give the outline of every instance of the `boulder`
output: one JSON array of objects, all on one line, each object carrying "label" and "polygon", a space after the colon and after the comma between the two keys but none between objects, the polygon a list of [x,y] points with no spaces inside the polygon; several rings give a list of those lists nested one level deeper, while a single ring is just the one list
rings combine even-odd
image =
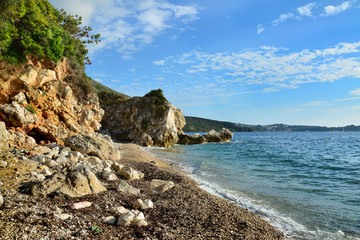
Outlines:
[{"label": "boulder", "polygon": [[150,135],[146,133],[143,133],[139,139],[137,140],[136,144],[140,145],[141,146],[147,147],[152,146],[154,142],[153,141]]},{"label": "boulder", "polygon": [[103,137],[99,134],[95,134],[93,135],[77,135],[69,137],[65,141],[65,145],[71,148],[72,150],[80,152],[85,155],[90,155],[98,157],[103,160],[109,159],[114,160],[120,160],[120,151],[114,147],[114,143]]},{"label": "boulder", "polygon": [[144,176],[144,174],[130,167],[129,167],[126,166],[121,168],[119,174],[126,178],[126,179],[131,180],[142,179]]},{"label": "boulder", "polygon": [[124,213],[118,218],[117,223],[117,225],[126,226],[130,226],[132,220],[134,219],[135,215],[135,214],[130,211],[128,211]]},{"label": "boulder", "polygon": [[0,122],[0,152],[1,152],[8,149],[9,148],[8,139],[8,133],[6,129],[6,126],[4,122]]},{"label": "boulder", "polygon": [[136,211],[138,209],[144,210],[149,208],[153,208],[153,202],[149,199],[145,199],[147,200],[142,201],[142,199],[138,199],[134,202],[133,207]]},{"label": "boulder", "polygon": [[38,121],[38,119],[35,113],[36,112],[31,112],[16,102],[12,102],[11,104],[5,104],[0,106],[0,118],[1,118],[9,125],[7,126],[16,127],[27,127],[31,124],[36,124]]},{"label": "boulder", "polygon": [[122,101],[112,105],[103,106],[105,113],[101,123],[105,130],[110,133],[113,138],[119,141],[124,141],[139,142],[141,145],[148,146],[152,145],[160,147],[169,147],[175,145],[178,141],[178,134],[182,134],[182,129],[185,124],[185,119],[181,110],[177,108],[167,101],[160,104],[156,96],[134,97],[128,100]]},{"label": "boulder", "polygon": [[216,142],[230,142],[233,136],[233,133],[227,129],[223,128],[222,130],[218,132],[214,130],[208,131],[210,132],[203,134],[205,135],[196,134],[192,135],[184,134],[180,134],[179,137],[179,144],[189,145],[194,144],[198,144]]},{"label": "boulder", "polygon": [[203,136],[199,134],[190,135],[186,134],[182,134],[180,135],[179,136],[179,144],[188,145],[199,144],[206,143],[206,138]]},{"label": "boulder", "polygon": [[110,168],[106,168],[102,171],[101,175],[102,179],[106,180],[107,181],[113,181],[118,179],[118,177],[112,172]]},{"label": "boulder", "polygon": [[149,182],[145,191],[146,194],[160,194],[174,187],[176,185],[171,181],[167,181],[156,179],[154,179]]},{"label": "boulder", "polygon": [[80,197],[89,194],[93,194],[102,192],[107,190],[106,189],[97,178],[94,173],[90,171],[87,167],[82,166],[78,166],[71,169],[67,168],[59,172],[54,173],[42,182],[37,184],[33,185],[30,192],[34,195],[46,196],[51,195],[57,195],[71,197]]},{"label": "boulder", "polygon": [[117,187],[117,191],[123,192],[127,194],[137,195],[140,194],[140,190],[134,187],[133,187],[126,182],[125,180],[120,180],[120,181]]}]

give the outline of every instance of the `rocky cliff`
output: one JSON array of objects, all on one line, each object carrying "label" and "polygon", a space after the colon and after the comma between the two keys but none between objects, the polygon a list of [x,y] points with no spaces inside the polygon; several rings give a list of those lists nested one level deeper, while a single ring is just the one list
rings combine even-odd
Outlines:
[{"label": "rocky cliff", "polygon": [[100,122],[104,112],[100,107],[97,95],[95,93],[86,95],[85,100],[80,101],[74,93],[67,80],[71,74],[72,70],[67,59],[64,58],[56,64],[49,60],[44,59],[40,60],[35,57],[28,57],[25,65],[10,65],[4,61],[0,61],[0,121],[4,121],[8,128],[25,133],[33,137],[37,141],[46,140],[55,141],[59,144],[63,144],[66,137],[80,133],[89,134],[100,128]]},{"label": "rocky cliff", "polygon": [[177,143],[179,139],[178,135],[182,134],[182,129],[185,124],[185,120],[181,110],[175,107],[167,101],[163,103],[159,104],[156,96],[151,96],[147,97],[135,97],[131,99],[117,103],[113,105],[104,106],[105,112],[102,123],[104,129],[108,131],[115,140],[122,141],[134,141],[144,146],[148,146],[169,147]]}]

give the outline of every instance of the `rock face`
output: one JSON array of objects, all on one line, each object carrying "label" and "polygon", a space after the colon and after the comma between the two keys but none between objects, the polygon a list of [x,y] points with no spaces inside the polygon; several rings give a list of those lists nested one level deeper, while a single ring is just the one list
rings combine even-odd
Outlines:
[{"label": "rock face", "polygon": [[0,122],[0,152],[1,152],[8,149],[9,145],[8,143],[8,139],[6,127],[4,122]]},{"label": "rock face", "polygon": [[55,173],[46,179],[42,182],[34,185],[31,189],[31,193],[34,195],[46,196],[51,195],[57,195],[71,197],[80,197],[89,194],[99,193],[107,190],[106,189],[97,178],[93,172],[86,167],[79,167],[77,168],[69,169],[65,169],[59,172]]},{"label": "rock face", "polygon": [[75,151],[81,152],[82,154],[86,154],[98,157],[103,160],[120,160],[120,151],[114,147],[113,143],[112,143],[111,139],[106,138],[99,134],[93,134],[91,135],[77,135],[69,137],[65,141],[65,145]]},{"label": "rock face", "polygon": [[84,101],[80,101],[73,91],[68,82],[66,82],[72,71],[68,61],[65,57],[57,64],[46,59],[40,60],[35,57],[28,57],[26,65],[13,65],[9,64],[4,61],[0,61],[0,120],[4,121],[8,127],[13,127],[23,131],[32,136],[38,141],[47,139],[55,141],[59,144],[63,144],[64,139],[72,135],[81,133],[89,135],[100,128],[100,122],[104,112],[100,107],[97,94],[89,94]]},{"label": "rock face", "polygon": [[230,142],[233,136],[233,133],[227,129],[223,128],[222,130],[218,132],[214,130],[208,131],[210,132],[203,134],[205,135],[196,134],[192,135],[184,134],[179,135],[179,144],[191,145],[192,144],[198,144],[216,142]]},{"label": "rock face", "polygon": [[170,147],[178,142],[178,135],[183,133],[182,129],[185,124],[185,119],[181,110],[176,108],[169,102],[159,105],[156,104],[156,97],[134,97],[134,98],[105,107],[105,113],[102,124],[115,140],[135,141],[145,146],[149,146],[150,144],[161,147]]}]

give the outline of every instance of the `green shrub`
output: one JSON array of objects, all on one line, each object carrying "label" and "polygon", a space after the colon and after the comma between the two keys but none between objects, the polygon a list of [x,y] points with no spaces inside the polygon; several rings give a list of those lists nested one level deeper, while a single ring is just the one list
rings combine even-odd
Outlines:
[{"label": "green shrub", "polygon": [[156,90],[152,90],[144,96],[147,97],[156,97],[154,101],[155,105],[158,106],[164,105],[167,101],[167,100],[164,95],[162,89],[158,89]]},{"label": "green shrub", "polygon": [[37,112],[33,106],[29,105],[24,108],[33,114],[37,114]]}]

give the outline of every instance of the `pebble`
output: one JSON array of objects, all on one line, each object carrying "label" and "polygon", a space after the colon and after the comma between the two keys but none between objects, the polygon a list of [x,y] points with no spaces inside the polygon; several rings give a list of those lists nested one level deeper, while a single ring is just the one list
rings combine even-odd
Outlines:
[{"label": "pebble", "polygon": [[4,204],[4,200],[2,195],[0,193],[0,207]]},{"label": "pebble", "polygon": [[64,213],[58,214],[56,213],[53,215],[59,219],[64,220],[71,219],[72,217],[72,215],[70,214]]},{"label": "pebble", "polygon": [[6,168],[8,164],[8,163],[4,161],[0,161],[0,168]]},{"label": "pebble", "polygon": [[84,208],[89,207],[93,204],[92,203],[87,201],[83,201],[85,202],[79,202],[70,204],[69,206],[70,208],[75,210]]},{"label": "pebble", "polygon": [[113,223],[114,225],[117,219],[113,216],[109,216],[104,218],[103,219],[103,223],[110,224],[112,225]]}]

